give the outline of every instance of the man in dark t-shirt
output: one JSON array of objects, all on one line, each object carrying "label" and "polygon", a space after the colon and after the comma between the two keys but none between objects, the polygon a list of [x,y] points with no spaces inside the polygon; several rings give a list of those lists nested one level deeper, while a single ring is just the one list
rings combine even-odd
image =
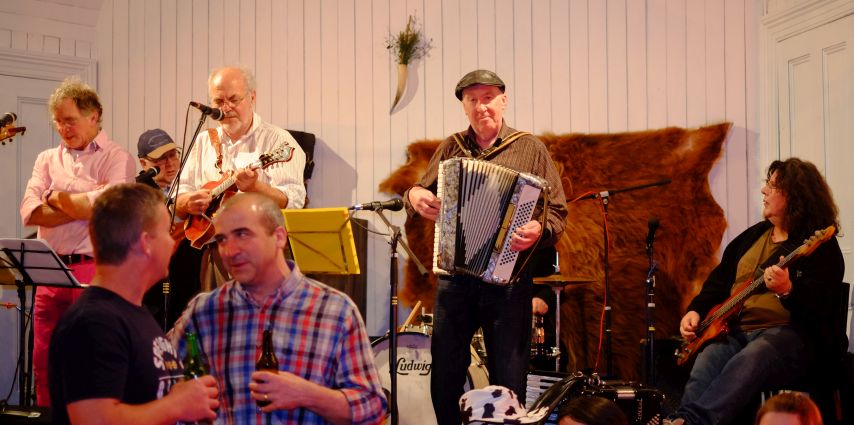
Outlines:
[{"label": "man in dark t-shirt", "polygon": [[75,304],[62,316],[51,339],[49,369],[54,424],[120,423],[125,424],[170,424],[180,421],[190,422],[215,419],[218,404],[216,382],[209,374],[196,380],[178,382],[183,374],[183,368],[174,350],[151,315],[141,305],[144,292],[165,276],[173,241],[169,233],[169,218],[162,192],[140,184],[125,184],[111,187],[95,201],[89,228],[95,256],[96,272],[90,287],[86,289]]}]

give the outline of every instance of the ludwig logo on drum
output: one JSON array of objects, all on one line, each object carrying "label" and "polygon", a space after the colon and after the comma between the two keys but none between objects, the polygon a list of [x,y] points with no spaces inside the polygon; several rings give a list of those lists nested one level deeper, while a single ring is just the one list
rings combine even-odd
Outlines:
[{"label": "ludwig logo on drum", "polygon": [[412,372],[418,372],[418,375],[425,376],[430,374],[432,364],[426,361],[416,362],[412,359],[407,360],[403,358],[397,358],[397,371],[399,375],[408,375]]}]

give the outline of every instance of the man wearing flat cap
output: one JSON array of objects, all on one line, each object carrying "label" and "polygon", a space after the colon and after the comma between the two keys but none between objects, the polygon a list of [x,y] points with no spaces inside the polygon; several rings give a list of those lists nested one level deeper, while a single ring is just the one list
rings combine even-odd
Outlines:
[{"label": "man wearing flat cap", "polygon": [[[503,286],[495,285],[467,275],[444,276],[439,279],[434,310],[434,326],[431,345],[432,360],[431,396],[439,425],[461,423],[458,401],[462,394],[470,359],[469,344],[477,328],[482,328],[489,361],[488,368],[490,384],[508,387],[525,400],[525,375],[530,355],[532,279],[529,270],[522,269],[516,282]],[[565,229],[566,203],[559,175],[543,143],[530,133],[518,131],[508,126],[502,117],[508,103],[504,82],[491,70],[475,70],[462,77],[455,89],[455,95],[461,102],[470,123],[468,129],[450,136],[437,149],[420,181],[406,192],[404,198],[409,216],[416,214],[435,221],[438,217],[441,200],[436,197],[439,162],[456,157],[474,158],[538,176],[548,181],[549,190],[542,192],[548,199],[548,209],[544,223],[533,220],[517,228],[511,238],[510,248],[517,251],[553,246]],[[532,216],[539,217],[542,209],[539,205]]]},{"label": "man wearing flat cap", "polygon": [[180,157],[177,146],[169,135],[163,129],[153,129],[146,131],[140,135],[138,142],[138,155],[140,164],[144,172],[156,166],[159,170],[157,174],[142,181],[138,177],[137,181],[160,189],[167,193],[178,171],[180,164]]}]

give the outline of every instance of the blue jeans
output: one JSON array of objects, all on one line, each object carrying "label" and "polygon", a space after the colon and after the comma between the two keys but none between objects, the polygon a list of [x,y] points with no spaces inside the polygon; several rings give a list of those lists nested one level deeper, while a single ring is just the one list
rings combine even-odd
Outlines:
[{"label": "blue jeans", "polygon": [[487,357],[487,368],[490,384],[506,386],[516,392],[520,400],[525,401],[526,373],[530,357],[531,317],[532,313],[531,302],[532,283],[529,277],[511,285],[501,286],[485,283],[476,278],[467,276],[455,276],[449,279],[439,279],[434,312],[434,325],[431,344],[432,361],[431,394],[438,425],[459,425],[461,421],[458,402],[463,393],[467,370],[470,363],[470,345],[474,334],[479,327],[483,329]]},{"label": "blue jeans", "polygon": [[687,424],[727,424],[764,390],[776,388],[790,384],[804,373],[806,358],[804,340],[792,327],[784,326],[746,332],[734,332],[722,339],[706,346],[698,355],[685,388],[680,408],[670,416],[684,418]]}]

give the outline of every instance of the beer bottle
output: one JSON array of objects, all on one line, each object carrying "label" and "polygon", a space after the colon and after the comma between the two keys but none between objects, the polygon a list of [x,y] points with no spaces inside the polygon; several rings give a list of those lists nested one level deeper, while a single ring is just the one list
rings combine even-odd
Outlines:
[{"label": "beer bottle", "polygon": [[193,332],[186,332],[185,336],[187,353],[183,360],[184,366],[184,377],[187,379],[196,379],[208,373],[202,358],[201,353],[196,336]]},{"label": "beer bottle", "polygon": [[[273,348],[272,339],[272,330],[270,329],[263,330],[262,350],[256,363],[256,371],[266,371],[274,373],[278,373],[279,364]],[[264,400],[256,400],[256,404],[261,408],[270,404],[270,401]]]},{"label": "beer bottle", "polygon": [[[184,376],[185,380],[197,379],[207,374],[207,368],[202,356],[198,341],[195,334],[192,332],[185,332],[186,350],[186,354],[183,360],[184,368]],[[205,420],[189,423],[186,425],[211,425],[210,421]]]},{"label": "beer bottle", "polygon": [[533,318],[532,343],[531,352],[532,350],[532,356],[540,358],[546,356],[544,325],[544,317],[541,315],[534,315]]}]

